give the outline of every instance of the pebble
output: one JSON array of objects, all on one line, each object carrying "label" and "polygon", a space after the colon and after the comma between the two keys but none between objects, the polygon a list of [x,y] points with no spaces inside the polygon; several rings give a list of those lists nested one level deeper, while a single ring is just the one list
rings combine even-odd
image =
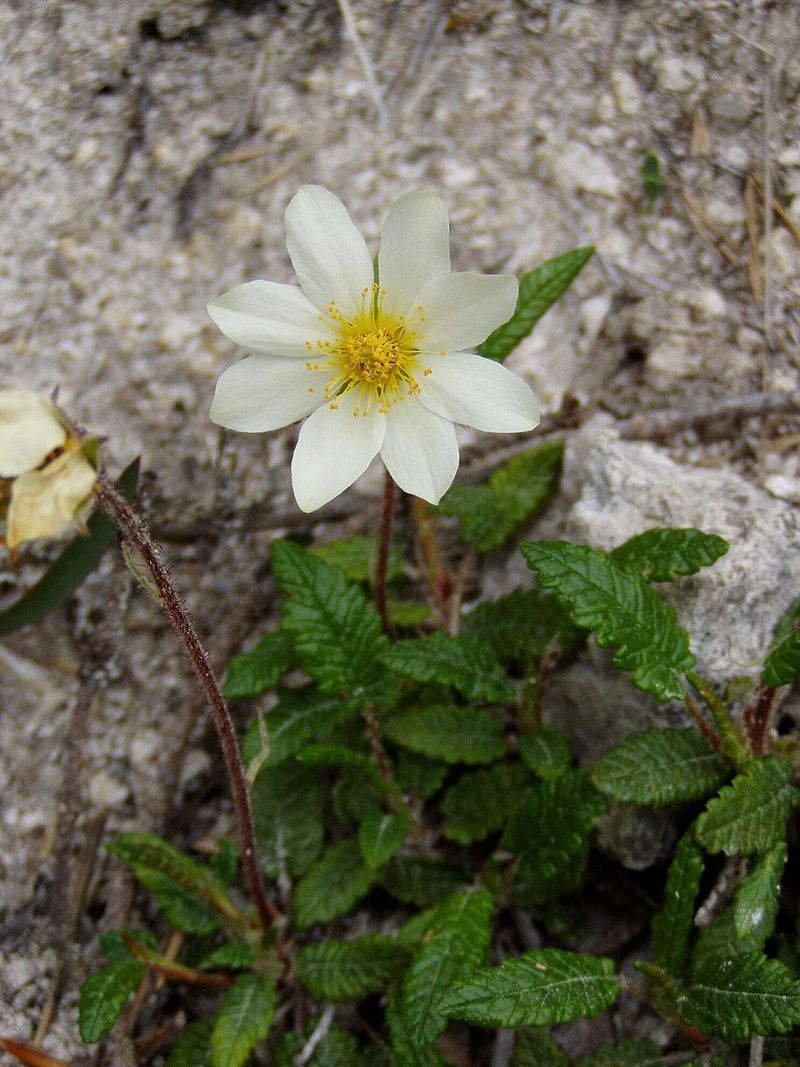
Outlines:
[{"label": "pebble", "polygon": [[603,155],[593,151],[585,145],[574,143],[552,152],[550,159],[555,182],[563,192],[570,194],[576,191],[581,191],[614,199],[620,195],[620,181]]},{"label": "pebble", "polygon": [[88,788],[89,796],[93,805],[101,811],[112,810],[122,805],[129,795],[129,787],[111,776],[107,771],[102,770],[94,774],[89,781]]},{"label": "pebble", "polygon": [[631,116],[639,113],[642,106],[642,95],[637,81],[630,73],[618,68],[611,70],[610,77],[614,99],[619,110],[624,115]]},{"label": "pebble", "polygon": [[90,137],[80,141],[73,155],[73,161],[77,167],[83,166],[91,160],[95,155],[99,147],[99,142],[97,138]]},{"label": "pebble", "polygon": [[667,53],[661,56],[655,64],[655,72],[659,87],[665,90],[677,92],[687,92],[693,89],[704,78],[704,66],[701,60],[695,57],[681,56]]},{"label": "pebble", "polygon": [[672,338],[661,341],[650,350],[646,362],[646,372],[648,380],[657,388],[668,386],[676,379],[689,377],[697,370],[698,360],[696,355],[689,347],[686,340]]}]

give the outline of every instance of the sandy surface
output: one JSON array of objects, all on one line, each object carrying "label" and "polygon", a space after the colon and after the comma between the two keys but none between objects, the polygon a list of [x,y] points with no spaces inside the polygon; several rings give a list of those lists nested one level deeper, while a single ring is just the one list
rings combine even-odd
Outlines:
[{"label": "sandy surface", "polygon": [[[282,211],[300,183],[321,182],[341,196],[372,243],[390,202],[413,187],[435,188],[450,205],[455,268],[521,272],[576,245],[594,244],[599,252],[570,292],[512,357],[511,365],[530,379],[547,411],[556,411],[567,393],[620,419],[660,409],[798,388],[800,316],[800,32],[794,3],[726,0],[393,2],[352,4],[359,39],[373,72],[375,89],[334,3],[177,0],[8,0],[0,6],[0,191],[4,219],[0,237],[0,356],[3,385],[60,391],[60,401],[77,421],[107,436],[106,459],[113,472],[138,453],[154,476],[145,483],[175,567],[216,660],[221,664],[271,602],[256,582],[271,524],[296,517],[287,487],[292,433],[222,437],[206,416],[217,375],[240,355],[204,313],[207,299],[251,277],[293,280],[283,241]],[[14,963],[0,968],[0,1032],[31,1036],[53,985],[58,860],[53,828],[72,810],[77,837],[70,859],[93,856],[103,828],[128,827],[182,829],[180,795],[192,812],[209,760],[182,663],[159,615],[139,593],[128,600],[125,573],[110,561],[81,593],[75,606],[0,647],[0,788],[0,902],[6,922],[1,948]],[[800,503],[796,419],[781,415],[679,434],[658,444],[678,459],[733,468],[773,494]],[[64,1058],[76,1051],[74,980],[70,973],[45,1046]],[[90,918],[59,926],[86,943],[111,896],[105,866],[89,864]],[[651,212],[642,194],[641,165],[648,151],[659,156],[664,188]],[[770,185],[780,211],[766,218],[745,196],[747,176]],[[6,583],[31,581],[53,547],[34,546],[18,579],[2,573]],[[71,721],[80,743],[65,795],[65,738]],[[353,493],[330,514],[357,527],[362,507]],[[240,518],[253,504],[256,521]]]}]

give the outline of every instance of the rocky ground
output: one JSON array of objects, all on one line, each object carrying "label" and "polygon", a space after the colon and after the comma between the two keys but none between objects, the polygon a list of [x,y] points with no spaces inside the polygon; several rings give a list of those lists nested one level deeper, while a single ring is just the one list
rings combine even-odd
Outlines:
[{"label": "rocky ground", "polygon": [[[81,423],[107,436],[106,461],[112,472],[141,454],[146,500],[215,659],[221,665],[271,607],[271,590],[261,567],[273,531],[301,525],[289,491],[287,467],[295,430],[258,437],[223,435],[206,419],[215,379],[239,354],[204,313],[207,299],[249,278],[293,279],[283,243],[282,212],[299,183],[320,182],[340,195],[371,242],[390,203],[409,188],[434,187],[450,205],[455,269],[521,272],[569,248],[593,243],[598,252],[570,291],[509,360],[533,385],[554,428],[565,400],[579,406],[580,433],[569,432],[565,494],[547,526],[604,546],[650,524],[688,521],[742,539],[724,579],[709,578],[696,599],[722,597],[739,633],[709,634],[708,670],[745,673],[774,618],[800,590],[788,587],[798,570],[800,299],[800,30],[793,0],[499,0],[351,2],[358,47],[337,3],[306,0],[8,0],[0,6],[0,191],[5,225],[0,233],[0,354],[3,385],[59,392],[60,403]],[[227,823],[228,812],[204,804],[214,750],[179,656],[160,616],[110,558],[69,608],[1,645],[0,816],[0,1034],[46,1035],[45,1047],[77,1063],[82,1053],[76,1034],[77,948],[126,913],[131,887],[102,860],[102,834],[121,827],[181,833],[195,819],[207,834]],[[314,518],[311,531],[326,537],[370,526],[379,480],[368,473],[361,485]],[[33,545],[18,576],[0,563],[8,599],[33,579],[55,549]],[[517,442],[464,434],[466,458],[483,470]],[[640,170],[648,152],[660,161],[661,190],[650,209]],[[486,590],[500,586],[502,560],[494,560],[482,578]]]}]

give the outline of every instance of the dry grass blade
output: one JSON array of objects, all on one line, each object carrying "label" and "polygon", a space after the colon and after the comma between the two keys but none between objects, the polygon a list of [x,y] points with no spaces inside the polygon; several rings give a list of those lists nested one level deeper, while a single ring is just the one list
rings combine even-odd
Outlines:
[{"label": "dry grass blade", "polygon": [[68,1062],[55,1058],[26,1042],[10,1038],[0,1037],[0,1048],[17,1059],[28,1067],[71,1067]]},{"label": "dry grass blade", "polygon": [[754,299],[757,304],[762,305],[764,297],[764,281],[762,267],[762,255],[759,231],[759,191],[753,176],[749,175],[745,184],[744,195],[747,227],[750,249],[748,263],[748,271],[750,284]]}]

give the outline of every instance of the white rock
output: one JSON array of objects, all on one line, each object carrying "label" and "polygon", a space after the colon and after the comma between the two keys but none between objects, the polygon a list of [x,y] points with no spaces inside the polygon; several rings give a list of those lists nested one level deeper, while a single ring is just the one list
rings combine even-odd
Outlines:
[{"label": "white rock", "polygon": [[704,76],[704,66],[701,60],[696,57],[676,55],[667,53],[661,56],[655,64],[655,71],[659,87],[665,90],[679,92],[688,92],[701,82]]},{"label": "white rock", "polygon": [[582,191],[614,199],[620,194],[620,181],[603,155],[582,144],[573,143],[552,149],[549,160],[556,183],[562,191],[569,194]]},{"label": "white rock", "polygon": [[615,102],[621,113],[629,116],[638,114],[642,105],[642,95],[637,81],[630,73],[618,68],[611,70],[610,78]]},{"label": "white rock", "polygon": [[91,160],[95,155],[99,147],[99,142],[96,138],[90,137],[80,141],[75,151],[73,158],[74,163],[78,166],[83,166]]},{"label": "white rock", "polygon": [[101,770],[92,776],[89,782],[89,796],[94,806],[101,810],[112,810],[122,805],[129,795],[129,790],[128,786],[114,778],[106,770]]},{"label": "white rock", "polygon": [[690,377],[697,372],[698,359],[684,338],[671,337],[660,341],[649,351],[646,361],[646,372],[648,380],[653,386],[659,389],[669,388],[675,380]]}]

